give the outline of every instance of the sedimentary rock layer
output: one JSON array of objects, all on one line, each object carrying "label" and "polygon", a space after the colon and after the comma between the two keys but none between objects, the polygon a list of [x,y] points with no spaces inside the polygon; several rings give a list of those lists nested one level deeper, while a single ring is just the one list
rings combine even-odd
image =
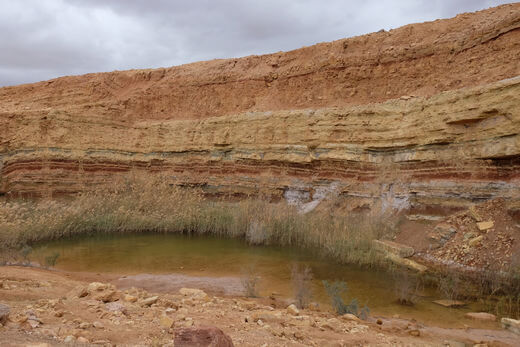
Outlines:
[{"label": "sedimentary rock layer", "polygon": [[361,106],[292,111],[261,112],[208,118],[200,120],[143,121],[126,126],[119,123],[83,117],[80,122],[72,115],[57,112],[44,116],[28,113],[3,124],[13,150],[3,153],[2,191],[13,194],[36,194],[40,192],[69,193],[82,190],[86,186],[111,180],[116,174],[131,171],[166,172],[176,184],[201,186],[218,193],[243,194],[267,193],[278,197],[291,190],[313,193],[316,188],[334,184],[336,192],[368,202],[386,196],[391,203],[419,204],[460,203],[499,196],[514,200],[520,196],[520,77],[484,86],[443,93],[429,98],[415,98]]},{"label": "sedimentary rock layer", "polygon": [[29,195],[52,195],[77,192],[95,184],[110,183],[118,176],[133,170],[166,173],[174,184],[203,187],[208,193],[233,195],[262,194],[280,198],[295,195],[310,199],[328,192],[342,195],[350,199],[352,208],[372,207],[377,200],[382,208],[388,205],[416,209],[437,207],[450,208],[493,197],[504,197],[512,207],[520,201],[520,78],[520,7],[519,3],[445,20],[426,23],[271,55],[205,62],[164,69],[93,74],[0,89],[0,193],[10,196]]}]

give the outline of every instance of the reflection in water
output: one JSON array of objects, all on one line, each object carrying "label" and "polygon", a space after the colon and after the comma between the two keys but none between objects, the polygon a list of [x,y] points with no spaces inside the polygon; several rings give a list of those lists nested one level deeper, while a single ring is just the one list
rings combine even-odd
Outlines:
[{"label": "reflection in water", "polygon": [[[260,295],[267,296],[274,292],[288,298],[292,297],[291,268],[293,264],[302,264],[311,267],[314,277],[313,285],[314,301],[324,304],[329,303],[323,287],[322,280],[341,280],[346,282],[348,287],[348,300],[356,297],[361,304],[369,305],[372,314],[378,314],[389,316],[396,314],[406,318],[414,318],[422,322],[451,327],[461,327],[465,324],[475,327],[490,327],[490,323],[479,323],[462,318],[465,313],[479,308],[473,307],[462,309],[447,309],[430,302],[439,298],[436,292],[430,288],[424,290],[422,299],[417,305],[410,307],[397,304],[394,289],[394,278],[387,273],[358,267],[351,265],[339,265],[318,257],[307,251],[288,248],[257,246],[249,246],[240,240],[222,239],[211,237],[191,237],[173,234],[130,234],[126,235],[102,235],[50,242],[36,249],[36,253],[44,254],[61,253],[55,268],[70,271],[111,273],[125,275],[150,274],[180,274],[194,276],[234,278],[229,280],[229,286],[236,286],[236,278],[240,277],[244,268],[253,266],[260,277]],[[227,279],[219,279],[219,283],[225,283]]]}]

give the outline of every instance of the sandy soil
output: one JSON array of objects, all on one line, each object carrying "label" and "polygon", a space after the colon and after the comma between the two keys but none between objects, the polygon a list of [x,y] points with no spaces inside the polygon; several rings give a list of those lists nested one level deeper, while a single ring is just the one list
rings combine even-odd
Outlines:
[{"label": "sandy soil", "polygon": [[93,282],[115,280],[100,274],[64,273],[34,268],[14,267],[0,267],[0,303],[10,306],[9,320],[0,330],[0,346],[25,346],[38,344],[51,346],[83,343],[102,345],[173,345],[174,333],[183,327],[198,326],[216,326],[230,336],[236,346],[341,346],[370,345],[431,346],[448,345],[455,346],[485,343],[489,346],[511,346],[520,344],[520,336],[504,330],[446,329],[424,326],[416,322],[395,318],[371,317],[367,322],[338,316],[330,312],[302,310],[296,315],[275,299],[253,299],[238,297],[219,297],[208,295],[201,291],[189,291],[183,295],[178,291],[160,294],[149,293],[142,289],[117,290],[112,284]]}]

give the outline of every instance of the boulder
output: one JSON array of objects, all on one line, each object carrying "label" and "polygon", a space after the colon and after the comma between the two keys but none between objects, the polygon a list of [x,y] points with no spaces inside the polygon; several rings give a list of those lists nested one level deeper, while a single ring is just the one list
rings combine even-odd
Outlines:
[{"label": "boulder", "polygon": [[0,324],[4,324],[7,322],[9,315],[10,311],[10,307],[6,305],[2,304],[0,304]]},{"label": "boulder", "polygon": [[496,321],[496,316],[492,314],[484,312],[469,312],[471,313],[466,313],[465,316],[467,318],[478,320],[489,321]]},{"label": "boulder", "polygon": [[502,318],[501,321],[502,327],[516,334],[519,334],[520,336],[520,320],[517,320],[509,318]]},{"label": "boulder", "polygon": [[192,327],[190,328],[184,328],[176,330],[175,333],[174,343],[175,347],[204,347],[208,346],[215,347],[234,347],[233,343],[230,337],[217,327]]}]

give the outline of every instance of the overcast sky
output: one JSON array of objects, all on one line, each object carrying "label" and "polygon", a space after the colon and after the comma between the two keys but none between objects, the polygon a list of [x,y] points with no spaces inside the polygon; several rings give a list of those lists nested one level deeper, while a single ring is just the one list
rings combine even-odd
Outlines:
[{"label": "overcast sky", "polygon": [[485,0],[254,0],[0,0],[0,86],[12,85],[43,80],[65,75],[140,68],[166,67],[201,60],[244,56],[290,50],[320,42],[333,40],[401,26],[406,24],[450,17],[462,12],[473,11],[515,1]]}]

